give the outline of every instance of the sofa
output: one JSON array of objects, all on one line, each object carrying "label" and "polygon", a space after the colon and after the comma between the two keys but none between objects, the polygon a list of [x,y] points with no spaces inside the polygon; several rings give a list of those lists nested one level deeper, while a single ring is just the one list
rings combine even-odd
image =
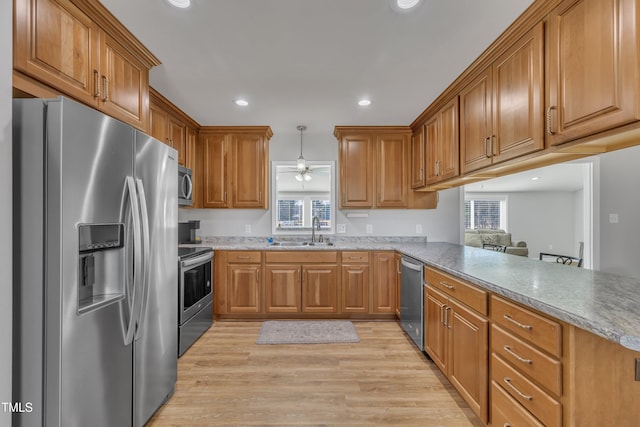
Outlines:
[{"label": "sofa", "polygon": [[528,249],[525,241],[512,241],[511,234],[501,230],[465,229],[464,244],[467,246],[478,247],[482,248],[483,244],[490,244],[506,246],[505,252],[511,254],[521,256],[528,256]]}]

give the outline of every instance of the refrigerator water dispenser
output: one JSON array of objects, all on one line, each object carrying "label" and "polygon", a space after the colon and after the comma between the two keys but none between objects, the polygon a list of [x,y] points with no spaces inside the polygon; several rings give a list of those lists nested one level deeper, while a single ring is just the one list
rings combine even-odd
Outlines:
[{"label": "refrigerator water dispenser", "polygon": [[124,284],[126,279],[124,239],[124,223],[114,224],[82,224],[78,226],[79,233],[78,274],[78,313],[83,314],[100,308],[124,298]]}]

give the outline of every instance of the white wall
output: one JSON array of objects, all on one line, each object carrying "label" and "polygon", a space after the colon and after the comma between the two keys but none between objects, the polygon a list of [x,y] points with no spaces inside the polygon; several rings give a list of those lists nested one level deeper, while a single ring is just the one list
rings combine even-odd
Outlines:
[{"label": "white wall", "polygon": [[[347,211],[336,211],[336,223],[346,224],[347,236],[416,236],[416,225],[421,224],[423,231],[422,235],[428,236],[429,241],[440,241],[459,242],[460,207],[459,196],[460,190],[456,188],[440,192],[440,200],[437,210],[405,210],[387,209],[369,210],[369,218],[346,218]],[[200,236],[269,236],[271,232],[271,210],[213,209],[180,209],[179,220],[199,219],[201,223]],[[331,133],[321,133],[305,132],[303,136],[303,154],[306,160],[338,160],[338,142]],[[296,160],[300,151],[300,133],[293,133],[274,136],[270,143],[270,161]],[[373,233],[366,234],[366,224],[372,224]],[[245,224],[251,224],[251,233],[245,233]]]},{"label": "white wall", "polygon": [[[1,1],[0,6],[0,201],[0,237],[2,241],[0,248],[0,393],[0,402],[11,402],[11,390],[12,314],[12,211],[11,121],[12,111],[11,103],[12,95],[12,9],[13,1]],[[4,412],[0,407],[0,425],[11,425],[10,414]]]},{"label": "white wall", "polygon": [[[640,216],[640,191],[638,187],[640,180],[640,146],[600,155],[600,271],[640,278]],[[609,214],[618,214],[618,223],[610,223]]]}]

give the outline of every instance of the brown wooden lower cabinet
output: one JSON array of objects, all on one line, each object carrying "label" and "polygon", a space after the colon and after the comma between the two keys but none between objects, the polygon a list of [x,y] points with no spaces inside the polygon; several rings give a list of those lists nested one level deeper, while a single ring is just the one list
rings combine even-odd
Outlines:
[{"label": "brown wooden lower cabinet", "polygon": [[341,311],[345,313],[367,313],[369,309],[369,265],[368,264],[358,264],[342,265],[342,270],[341,285],[342,289],[341,296]]},{"label": "brown wooden lower cabinet", "polygon": [[386,251],[382,252],[373,252],[373,271],[371,287],[372,287],[371,302],[371,313],[395,313],[396,309],[396,301],[397,275],[395,257],[395,251]]},{"label": "brown wooden lower cabinet", "polygon": [[226,312],[231,313],[257,313],[261,311],[260,284],[260,276],[261,266],[256,264],[227,264],[226,297]]}]

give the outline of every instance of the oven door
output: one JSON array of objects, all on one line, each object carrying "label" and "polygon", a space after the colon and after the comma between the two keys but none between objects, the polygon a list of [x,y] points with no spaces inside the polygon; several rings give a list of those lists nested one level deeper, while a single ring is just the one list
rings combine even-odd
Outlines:
[{"label": "oven door", "polygon": [[183,324],[195,315],[205,306],[213,300],[212,275],[212,270],[213,252],[209,251],[197,256],[180,261],[179,288],[179,324]]}]

